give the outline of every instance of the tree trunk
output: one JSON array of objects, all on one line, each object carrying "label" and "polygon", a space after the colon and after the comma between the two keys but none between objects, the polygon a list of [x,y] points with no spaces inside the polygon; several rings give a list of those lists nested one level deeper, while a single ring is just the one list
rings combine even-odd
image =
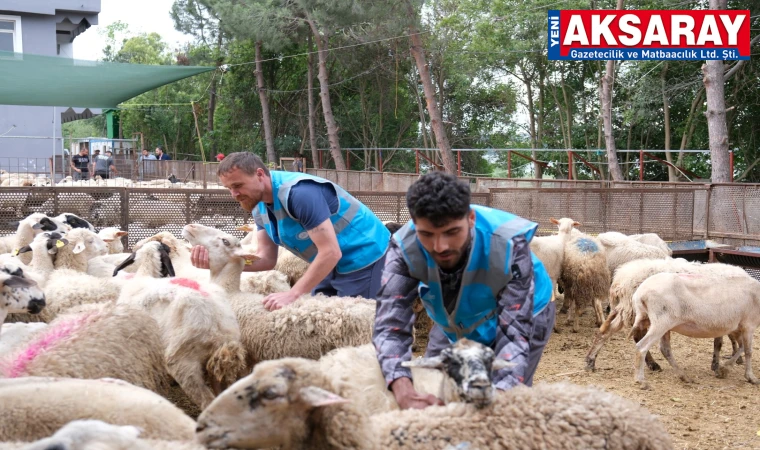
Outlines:
[{"label": "tree trunk", "polygon": [[[612,100],[613,76],[615,60],[608,60],[606,66],[606,72],[602,79],[602,87],[601,104],[604,126],[604,134],[609,166],[609,172],[613,181],[623,181],[623,176],[618,161],[613,131],[611,104]],[[616,9],[621,10],[623,7],[623,0],[617,0],[617,4]]]},{"label": "tree trunk", "polygon": [[690,111],[684,128],[684,132],[680,146],[680,149],[676,165],[680,167],[683,166],[683,159],[684,155],[683,150],[685,150],[694,132],[696,123],[695,116],[698,105],[701,104],[704,93],[704,87],[701,87],[698,92],[691,105]]},{"label": "tree trunk", "polygon": [[[209,96],[208,113],[207,132],[210,133],[214,131],[214,120],[217,96],[216,85],[212,76]],[[222,33],[220,28],[217,34],[217,43],[216,47],[217,53],[217,57],[220,53],[222,44]],[[216,153],[216,138],[212,138],[211,143],[212,155]],[[223,60],[220,56],[217,62],[217,68],[221,65]]]},{"label": "tree trunk", "polygon": [[[457,174],[457,167],[450,144],[443,125],[442,118],[435,95],[435,91],[428,66],[427,65],[421,39],[419,34],[414,26],[410,26],[411,53],[413,54],[421,79],[427,103],[427,107],[430,118],[432,129],[436,139],[444,167],[445,171],[452,174]],[[417,15],[411,4],[408,4],[409,15]]]},{"label": "tree trunk", "polygon": [[262,116],[266,147],[267,157],[268,162],[277,164],[276,156],[271,128],[269,105],[268,99],[265,88],[261,60],[261,41],[257,41],[255,44],[255,73],[257,80],[259,94],[262,110]]},{"label": "tree trunk", "polygon": [[[728,147],[728,137],[726,119],[724,89],[724,63],[720,60],[709,60],[701,67],[704,75],[703,82],[705,86],[707,105],[706,111],[712,167],[711,179],[712,183],[723,183],[731,181]],[[726,9],[726,0],[709,0],[709,7],[712,10]]]},{"label": "tree trunk", "polygon": [[[664,121],[664,132],[665,138],[664,145],[666,161],[673,165],[673,158],[670,151],[671,147],[671,136],[670,113],[669,100],[666,93],[666,76],[668,68],[668,63],[666,60],[661,75],[661,90],[663,103]],[[668,174],[668,182],[674,182],[678,181],[678,177],[676,171],[672,166],[667,166]]]},{"label": "tree trunk", "polygon": [[320,94],[325,122],[327,128],[328,140],[330,144],[330,151],[335,163],[336,170],[346,170],[346,166],[345,161],[341,152],[338,135],[338,128],[333,115],[329,91],[329,81],[327,67],[327,44],[326,39],[323,39],[314,21],[309,19],[307,22],[311,29],[317,44],[318,54],[318,77],[320,84]]},{"label": "tree trunk", "polygon": [[[527,75],[523,70],[523,81],[526,87],[526,91],[528,104],[530,142],[532,151],[531,152],[531,156],[535,159],[537,159],[537,155],[536,151],[537,145],[536,114],[533,101],[533,92],[531,83],[531,79],[527,77]],[[538,179],[542,178],[542,174],[540,170],[542,166],[534,161],[534,177]]]},{"label": "tree trunk", "polygon": [[308,81],[307,85],[308,89],[308,123],[310,144],[312,153],[312,157],[314,168],[318,167],[319,155],[317,147],[315,123],[315,109],[313,91],[313,66],[312,47],[311,36],[308,34],[308,50],[307,71]]}]

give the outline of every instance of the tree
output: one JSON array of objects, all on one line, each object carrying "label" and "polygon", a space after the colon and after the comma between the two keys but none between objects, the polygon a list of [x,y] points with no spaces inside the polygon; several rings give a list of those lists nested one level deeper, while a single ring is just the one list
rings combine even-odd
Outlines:
[{"label": "tree", "polygon": [[[614,78],[613,76],[614,72],[615,60],[609,60],[606,64],[606,69],[605,74],[602,78],[601,100],[601,108],[604,126],[605,145],[607,150],[607,157],[609,165],[609,171],[611,178],[615,181],[623,181],[624,179],[618,160],[613,128],[612,115],[612,93]],[[621,10],[623,7],[623,0],[617,0],[616,10]]]},{"label": "tree", "polygon": [[[722,60],[709,60],[701,67],[704,75],[703,81],[705,87],[707,103],[707,123],[709,134],[709,145],[712,165],[711,182],[716,183],[725,183],[731,181],[729,154],[728,133],[726,121],[726,113],[724,87],[724,64]],[[726,9],[726,0],[709,0],[709,6],[711,10],[719,10]]]},{"label": "tree", "polygon": [[262,44],[260,40],[255,43],[255,53],[256,57],[255,66],[255,71],[258,87],[258,91],[261,103],[263,119],[263,124],[265,137],[267,157],[268,162],[277,164],[277,158],[274,145],[274,138],[272,134],[271,127],[269,104],[269,100],[267,96],[262,68],[261,48]]}]

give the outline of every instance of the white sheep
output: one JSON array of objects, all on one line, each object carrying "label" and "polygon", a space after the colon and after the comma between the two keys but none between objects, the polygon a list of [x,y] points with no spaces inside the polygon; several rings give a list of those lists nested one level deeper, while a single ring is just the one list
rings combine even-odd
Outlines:
[{"label": "white sheep", "polygon": [[[716,338],[736,332],[740,333],[740,347],[744,351],[745,377],[751,384],[760,384],[760,380],[754,376],[751,366],[753,335],[760,322],[760,282],[748,276],[731,277],[697,274],[671,273],[659,273],[648,278],[639,286],[632,298],[635,314],[633,329],[648,329],[645,336],[636,344],[638,354],[635,360],[635,381],[645,388],[649,387],[644,378],[644,358],[651,345],[659,341],[662,353],[683,381],[689,383],[694,381],[677,366],[670,348],[670,336],[671,330],[688,337],[703,338]],[[728,364],[732,364],[736,360],[732,358]]]},{"label": "white sheep", "polygon": [[45,328],[48,324],[40,322],[26,323],[17,322],[19,323],[7,323],[1,324],[0,331],[0,356],[7,354],[14,350],[18,346],[28,341],[38,332]]},{"label": "white sheep", "polygon": [[671,437],[658,419],[636,403],[611,393],[567,383],[541,384],[531,387],[519,386],[499,394],[491,404],[482,408],[466,403],[455,403],[418,410],[397,411],[369,416],[361,404],[350,402],[336,394],[329,375],[321,371],[318,363],[296,357],[259,363],[250,375],[237,382],[221,395],[198,417],[197,440],[211,448],[241,447],[252,448],[280,447],[284,449],[426,449],[459,448],[500,449],[508,448],[533,449],[604,449],[672,449]]},{"label": "white sheep", "polygon": [[189,224],[184,227],[183,236],[194,245],[201,245],[209,249],[210,281],[224,288],[240,324],[242,338],[251,362],[288,356],[296,356],[317,359],[332,349],[345,346],[366,344],[371,341],[376,306],[374,301],[351,297],[302,296],[292,304],[275,311],[267,311],[263,305],[263,296],[240,291],[240,275],[247,259],[256,257],[240,246],[239,239],[215,229],[197,224]]},{"label": "white sheep", "polygon": [[5,270],[0,270],[0,325],[4,322],[9,313],[23,313],[38,314],[43,310],[46,305],[45,297],[43,292],[35,282],[22,276],[9,273]]},{"label": "white sheep", "polygon": [[661,247],[649,245],[638,241],[621,233],[613,232],[608,232],[597,235],[598,240],[605,246],[607,265],[611,276],[614,276],[616,270],[625,263],[639,259],[666,259],[670,257],[670,252],[662,249]]},{"label": "white sheep", "polygon": [[610,282],[610,275],[606,259],[606,250],[599,240],[573,229],[573,234],[565,244],[563,262],[559,281],[564,291],[565,304],[569,306],[568,323],[572,322],[572,332],[578,332],[578,317],[588,303],[592,301],[598,327],[604,319],[603,308],[603,301],[607,299]]},{"label": "white sheep", "polygon": [[71,421],[49,437],[30,443],[26,442],[10,443],[0,443],[0,450],[48,450],[52,449],[61,450],[206,450],[202,445],[192,441],[172,441],[140,438],[142,431],[139,427],[128,425],[114,425],[95,419],[84,419]]},{"label": "white sheep", "polygon": [[[651,260],[636,260],[625,264],[617,270],[609,291],[611,312],[596,334],[593,342],[586,356],[586,369],[591,371],[595,370],[595,363],[597,355],[605,343],[611,336],[625,327],[632,327],[635,317],[632,299],[635,290],[650,276],[660,273],[674,273],[711,274],[716,276],[737,277],[750,277],[742,268],[725,264],[715,263],[705,264],[690,262],[681,258]],[[660,370],[659,366],[648,352],[645,360],[651,370]],[[634,330],[633,339],[638,342],[645,334],[640,330]],[[720,375],[717,361],[718,355],[714,354],[713,369]]]},{"label": "white sheep", "polygon": [[93,232],[85,228],[74,228],[65,235],[70,245],[62,247],[57,253],[54,264],[56,269],[67,269],[79,272],[86,273],[89,260],[95,257],[107,254],[108,250],[106,242]]},{"label": "white sheep", "polygon": [[132,251],[137,251],[146,243],[155,241],[165,244],[169,249],[169,254],[175,271],[178,276],[200,280],[204,280],[208,279],[208,271],[194,267],[191,262],[190,257],[190,250],[186,244],[180,240],[170,232],[166,231],[162,231],[154,235],[139,241],[132,246]]},{"label": "white sheep", "polygon": [[[476,343],[467,339],[461,339],[434,358],[417,359],[402,364],[410,368],[414,387],[417,392],[434,395],[447,404],[453,402],[466,401],[484,406],[493,400],[494,389],[485,390],[477,387],[477,380],[487,378],[490,387],[490,374],[484,372],[487,366],[496,371],[510,364],[501,359],[495,359],[493,351],[488,347]],[[400,409],[394,396],[388,388],[379,364],[375,347],[371,344],[354,347],[342,347],[329,352],[319,360],[322,372],[329,375],[336,388],[335,393],[362,406],[369,415]],[[455,374],[445,375],[449,370],[457,370]]]},{"label": "white sheep", "polygon": [[[138,269],[138,274],[124,287],[117,303],[141,308],[149,313],[158,324],[161,332],[165,358],[169,372],[193,401],[202,408],[206,407],[221,390],[222,384],[229,385],[237,380],[246,363],[245,351],[240,344],[240,330],[233,311],[224,299],[224,290],[214,285],[202,285],[196,281],[184,278],[158,279],[146,277]],[[169,261],[161,256],[161,242],[151,242],[143,246],[136,254],[136,264],[152,267],[160,260]],[[204,373],[208,375],[215,392],[206,386]],[[147,259],[152,261],[143,263]]]},{"label": "white sheep", "polygon": [[562,218],[558,220],[551,218],[550,221],[558,226],[558,235],[535,237],[530,241],[530,249],[542,263],[554,285],[560,277],[564,255],[564,248],[571,235],[573,228],[581,224],[569,218]]},{"label": "white sheep", "polygon": [[53,376],[97,379],[107,377],[121,379],[135,385],[144,387],[159,393],[167,392],[168,385],[168,375],[164,366],[163,351],[159,327],[147,313],[135,308],[107,305],[97,305],[82,312],[70,312],[59,316],[42,331],[7,355],[0,362],[0,376],[10,378],[33,376]]},{"label": "white sheep", "polygon": [[32,441],[46,438],[73,420],[97,419],[114,425],[133,426],[141,428],[146,438],[173,440],[192,440],[195,426],[194,421],[166,399],[148,390],[114,379],[85,379],[38,377],[25,377],[12,379],[0,379],[0,431],[0,441]]},{"label": "white sheep", "polygon": [[[19,222],[16,233],[11,235],[0,238],[0,254],[5,253],[10,253],[31,243],[35,236],[40,233],[54,231],[64,233],[70,230],[70,227],[59,220],[55,218],[51,218],[42,213],[34,213]],[[31,255],[23,255],[18,258],[25,264],[29,264],[31,260]]]},{"label": "white sheep", "polygon": [[108,227],[102,229],[98,232],[98,236],[105,242],[108,244],[108,254],[120,254],[124,252],[124,247],[121,237],[128,235],[128,231],[123,231],[116,227]]},{"label": "white sheep", "polygon": [[72,229],[77,228],[84,228],[90,231],[95,232],[94,226],[88,221],[74,214],[70,213],[62,213],[54,218],[69,225]]}]

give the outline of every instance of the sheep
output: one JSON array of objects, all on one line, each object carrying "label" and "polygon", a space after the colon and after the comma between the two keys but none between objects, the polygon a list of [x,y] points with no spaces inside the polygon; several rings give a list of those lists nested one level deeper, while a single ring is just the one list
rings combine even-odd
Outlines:
[{"label": "sheep", "polygon": [[[276,264],[273,270],[286,274],[287,280],[291,287],[296,284],[309,268],[309,262],[304,260],[287,249],[283,247],[278,247],[278,256]],[[256,240],[256,226],[251,224],[247,224],[236,228],[237,230],[249,232],[241,241],[241,245],[249,246],[254,252],[258,244]]]},{"label": "sheep", "polygon": [[0,356],[4,355],[10,352],[15,348],[31,339],[32,336],[39,331],[47,327],[47,323],[35,322],[33,323],[9,323],[1,324],[0,333]]},{"label": "sheep", "polygon": [[11,378],[30,376],[52,376],[96,379],[106,377],[117,378],[159,393],[167,392],[168,376],[164,367],[163,352],[159,327],[149,315],[141,310],[120,305],[100,305],[83,312],[71,312],[58,317],[43,331],[0,361],[0,376]]},{"label": "sheep", "polygon": [[287,358],[259,363],[250,375],[240,380],[213,401],[198,418],[195,439],[210,448],[258,448],[279,446],[284,449],[422,449],[458,448],[501,449],[506,448],[539,449],[615,448],[620,449],[672,449],[671,438],[658,419],[636,403],[613,394],[568,383],[540,384],[533,387],[519,386],[499,394],[490,405],[480,408],[473,404],[461,403],[429,407],[423,410],[404,410],[368,416],[362,405],[347,400],[336,394],[329,375],[321,371],[318,362],[297,358]]},{"label": "sheep", "polygon": [[106,242],[93,232],[85,228],[76,228],[67,233],[66,237],[70,244],[64,247],[59,250],[55,259],[55,269],[69,269],[74,271],[86,273],[87,271],[88,261],[94,257],[107,254],[108,249]]},{"label": "sheep", "polygon": [[365,344],[371,341],[376,306],[374,301],[350,297],[302,296],[287,307],[274,311],[267,311],[263,305],[263,296],[240,291],[240,276],[246,259],[256,258],[241,246],[237,238],[212,228],[197,224],[189,224],[183,228],[183,237],[194,245],[202,245],[208,249],[211,282],[223,287],[239,321],[244,345],[249,354],[249,362],[278,358],[286,356],[295,356],[317,359],[332,349],[344,346]]},{"label": "sheep", "polygon": [[[745,364],[745,377],[751,384],[760,384],[760,380],[753,373],[751,366],[753,335],[760,322],[760,282],[748,276],[729,277],[700,274],[660,273],[646,279],[635,292],[632,299],[635,315],[633,329],[643,330],[648,326],[646,334],[636,345],[638,354],[635,359],[635,381],[645,389],[649,387],[645,379],[643,366],[646,353],[655,342],[660,341],[660,349],[681,380],[689,384],[694,381],[677,366],[670,348],[670,336],[671,330],[688,337],[705,338],[716,338],[740,331],[740,347],[744,350]],[[732,365],[739,352],[727,363]]]},{"label": "sheep", "polygon": [[570,218],[563,218],[559,220],[552,218],[549,220],[558,226],[559,231],[557,235],[537,237],[533,238],[530,243],[530,249],[542,263],[554,285],[560,277],[562,265],[564,257],[564,246],[570,238],[573,228],[582,225]]},{"label": "sheep", "polygon": [[642,234],[637,234],[629,235],[628,237],[637,241],[643,244],[650,245],[659,248],[664,251],[669,255],[667,256],[672,256],[672,250],[668,244],[661,238],[655,233],[646,233]]},{"label": "sheep", "polygon": [[209,272],[192,266],[190,258],[190,251],[188,247],[170,232],[163,231],[139,241],[133,245],[132,250],[137,251],[144,245],[149,242],[155,241],[160,242],[168,246],[171,260],[176,273],[180,276],[199,280],[203,280],[207,279]]},{"label": "sheep", "polygon": [[604,318],[602,301],[607,298],[610,285],[610,273],[607,265],[605,248],[599,240],[583,233],[577,232],[569,238],[564,247],[564,256],[559,280],[564,290],[565,304],[570,305],[570,312],[568,316],[568,323],[572,322],[572,332],[578,332],[578,316],[588,301],[592,301],[596,316],[597,326],[601,325]]},{"label": "sheep", "polygon": [[[246,364],[246,356],[240,342],[240,330],[233,311],[224,300],[224,290],[215,286],[201,286],[198,282],[185,278],[157,279],[146,277],[136,277],[122,291],[117,304],[132,305],[143,309],[149,313],[159,325],[165,350],[164,354],[169,372],[193,401],[202,408],[206,407],[221,390],[221,383],[228,385],[237,380]],[[155,241],[143,246],[136,254],[135,260],[140,263],[146,259],[153,259],[153,264],[140,264],[146,266],[155,266],[159,260],[171,264],[169,258],[161,254],[163,244]],[[204,381],[204,369],[208,374],[215,392],[208,388]]]},{"label": "sheep", "polygon": [[115,379],[84,379],[41,377],[26,377],[13,379],[0,379],[0,431],[0,441],[32,441],[48,437],[72,420],[97,419],[114,425],[133,426],[141,428],[146,438],[173,440],[193,440],[194,421],[166,399],[146,389]]},{"label": "sheep", "polygon": [[115,425],[94,419],[84,419],[71,421],[49,437],[30,443],[23,442],[0,444],[0,450],[48,450],[52,449],[61,450],[197,450],[206,450],[202,445],[192,441],[171,441],[139,438],[143,431],[139,428],[131,425]]},{"label": "sheep", "polygon": [[108,244],[108,254],[120,254],[124,252],[124,246],[121,237],[128,235],[128,231],[123,231],[116,227],[108,227],[100,230],[97,234],[102,240]]},{"label": "sheep", "polygon": [[39,314],[46,305],[44,293],[35,282],[24,277],[9,273],[4,270],[0,270],[0,325],[4,322],[9,313],[22,313]]},{"label": "sheep", "polygon": [[[689,262],[681,258],[675,258],[666,260],[636,260],[625,264],[617,270],[609,291],[611,312],[596,334],[592,344],[586,356],[586,370],[594,371],[596,358],[598,353],[609,338],[625,326],[632,327],[635,318],[632,300],[633,294],[643,281],[653,275],[664,272],[673,273],[712,274],[717,276],[736,277],[750,277],[742,268],[725,264],[715,263],[705,264]],[[647,353],[646,360],[648,367],[654,371],[659,371],[660,367],[654,360],[651,355]],[[713,358],[713,370],[720,376],[718,364],[718,355],[720,348],[716,346],[716,352]],[[637,330],[632,336],[637,343],[645,334]]]},{"label": "sheep", "polygon": [[[19,222],[16,233],[11,235],[0,238],[0,253],[10,253],[29,244],[38,233],[55,231],[60,232],[65,232],[69,231],[70,227],[57,219],[48,217],[42,213],[34,213]],[[23,255],[18,258],[25,264],[31,263],[31,255]]]},{"label": "sheep", "polygon": [[601,233],[597,237],[604,246],[606,251],[607,265],[611,276],[613,277],[617,268],[628,262],[640,259],[666,259],[670,257],[670,253],[660,247],[645,244],[623,234],[615,232]]},{"label": "sheep", "polygon": [[[487,375],[486,368],[497,370],[510,365],[502,359],[495,359],[493,351],[488,347],[473,342],[465,338],[458,341],[435,358],[417,359],[402,364],[411,368],[414,387],[417,392],[434,395],[446,403],[464,401],[485,406],[493,399],[494,391],[474,388],[477,384],[478,377],[483,378]],[[388,388],[378,362],[375,347],[371,344],[355,347],[344,347],[333,350],[319,359],[321,371],[329,375],[337,389],[336,393],[362,406],[369,415],[400,409],[394,396]],[[455,369],[470,372],[466,374],[455,373],[445,376],[441,371],[445,364],[447,370]],[[473,370],[479,368],[481,372]]]},{"label": "sheep", "polygon": [[84,228],[90,231],[95,232],[95,228],[91,223],[84,219],[76,215],[69,213],[62,213],[54,218],[69,225],[72,229],[79,228]]}]

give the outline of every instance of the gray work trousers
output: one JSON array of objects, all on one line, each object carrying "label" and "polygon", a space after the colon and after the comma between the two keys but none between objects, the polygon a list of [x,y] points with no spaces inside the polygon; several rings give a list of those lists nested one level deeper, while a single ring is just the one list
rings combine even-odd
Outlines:
[{"label": "gray work trousers", "polygon": [[[533,382],[533,377],[552,332],[556,318],[556,303],[552,300],[543,310],[533,317],[532,331],[529,343],[530,348],[527,367],[524,376],[524,384],[531,387]],[[428,357],[437,356],[443,349],[447,348],[450,344],[448,339],[438,325],[434,324],[429,334],[429,340],[424,357]]]}]

